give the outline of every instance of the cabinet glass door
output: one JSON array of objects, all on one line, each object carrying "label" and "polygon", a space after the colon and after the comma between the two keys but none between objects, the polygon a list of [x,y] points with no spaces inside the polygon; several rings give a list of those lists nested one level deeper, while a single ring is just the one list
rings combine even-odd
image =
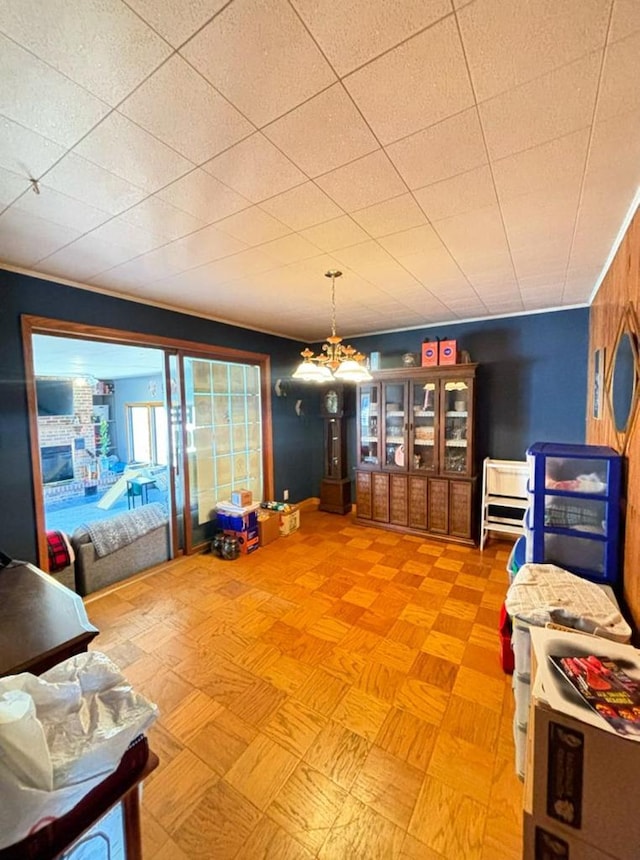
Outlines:
[{"label": "cabinet glass door", "polygon": [[371,385],[361,385],[358,390],[359,440],[360,444],[358,456],[360,466],[372,468],[380,465],[380,441],[379,387],[376,383]]},{"label": "cabinet glass door", "polygon": [[435,382],[416,382],[411,385],[412,420],[410,426],[411,448],[412,461],[410,465],[410,470],[416,472],[436,472],[437,466],[436,416],[437,412],[437,387]]},{"label": "cabinet glass door", "polygon": [[471,390],[468,382],[459,380],[442,382],[444,430],[443,435],[442,472],[460,475],[470,473],[470,455],[469,436],[471,401]]},{"label": "cabinet glass door", "polygon": [[406,470],[407,466],[406,435],[407,421],[405,407],[405,395],[406,387],[404,383],[383,383],[384,424],[383,430],[384,466],[391,469]]}]

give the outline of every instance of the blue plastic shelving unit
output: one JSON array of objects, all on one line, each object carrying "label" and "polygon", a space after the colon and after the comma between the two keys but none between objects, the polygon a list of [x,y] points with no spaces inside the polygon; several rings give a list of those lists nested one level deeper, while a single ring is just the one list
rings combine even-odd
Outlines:
[{"label": "blue plastic shelving unit", "polygon": [[576,445],[538,442],[526,450],[530,466],[529,505],[525,518],[526,561],[538,563],[552,563],[595,582],[617,585],[619,577],[621,475],[622,457],[612,449],[604,446]]}]

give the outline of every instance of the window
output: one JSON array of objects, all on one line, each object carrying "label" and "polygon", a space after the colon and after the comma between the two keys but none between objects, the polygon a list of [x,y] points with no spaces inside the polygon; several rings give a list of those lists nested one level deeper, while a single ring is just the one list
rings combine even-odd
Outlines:
[{"label": "window", "polygon": [[165,406],[159,403],[148,403],[144,404],[127,405],[128,440],[129,444],[129,459],[141,463],[152,463],[158,465],[168,465],[167,415]]}]

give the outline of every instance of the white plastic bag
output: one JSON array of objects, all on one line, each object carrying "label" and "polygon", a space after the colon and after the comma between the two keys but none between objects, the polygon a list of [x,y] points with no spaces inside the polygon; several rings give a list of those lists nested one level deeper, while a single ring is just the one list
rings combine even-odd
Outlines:
[{"label": "white plastic bag", "polygon": [[146,730],[157,717],[157,707],[134,691],[111,660],[100,652],[87,652],[67,660],[40,676],[25,673],[0,679],[0,848],[14,844],[43,824],[66,813],[100,782],[115,770],[131,741]]}]

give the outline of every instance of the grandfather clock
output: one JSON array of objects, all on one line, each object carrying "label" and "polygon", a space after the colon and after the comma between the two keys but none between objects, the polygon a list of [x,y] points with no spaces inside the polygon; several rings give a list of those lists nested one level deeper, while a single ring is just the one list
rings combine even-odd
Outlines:
[{"label": "grandfather clock", "polygon": [[348,475],[345,417],[346,413],[345,402],[345,390],[341,384],[334,384],[324,390],[321,397],[321,412],[324,423],[324,469],[320,492],[320,510],[344,515],[351,511],[351,481]]}]

